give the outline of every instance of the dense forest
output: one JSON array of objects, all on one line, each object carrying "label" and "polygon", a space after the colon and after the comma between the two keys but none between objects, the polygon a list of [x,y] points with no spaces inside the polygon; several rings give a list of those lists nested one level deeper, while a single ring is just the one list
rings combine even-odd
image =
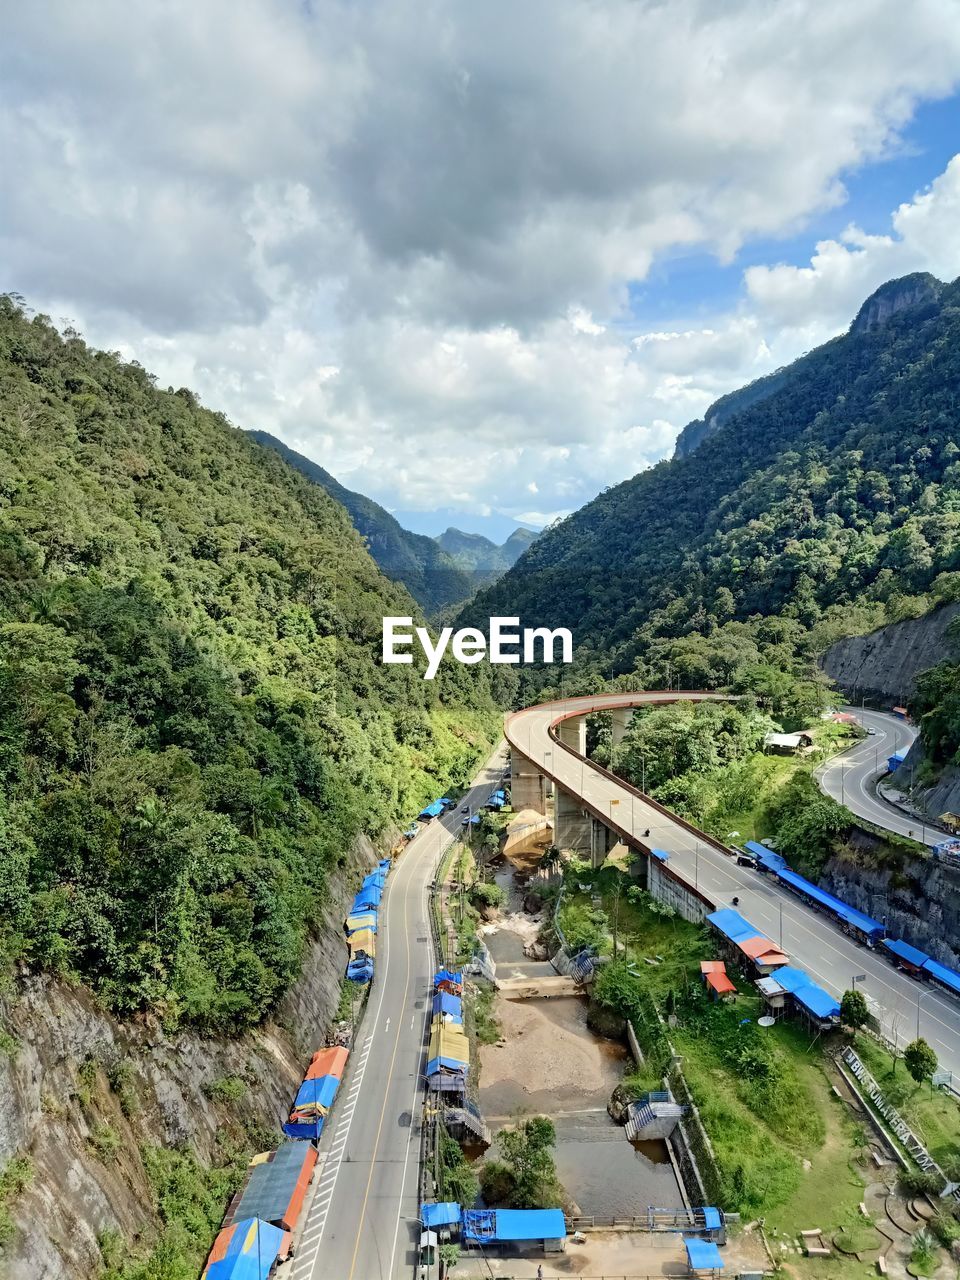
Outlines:
[{"label": "dense forest", "polygon": [[261,444],[278,452],[290,466],[321,487],[346,509],[376,563],[389,578],[403,584],[429,616],[449,606],[461,604],[472,596],[480,583],[467,567],[454,561],[436,539],[408,531],[385,509],[370,498],[346,488],[322,467],[265,431],[251,431],[251,436]]},{"label": "dense forest", "polygon": [[607,491],[540,537],[516,566],[464,611],[464,618],[501,613],[575,629],[579,672],[568,685],[619,676],[645,684],[677,683],[753,691],[784,720],[801,720],[816,704],[816,688],[802,688],[814,654],[840,635],[862,631],[960,597],[960,283],[945,285],[923,275],[890,282],[866,302],[850,330],[759,385],[726,398],[686,437],[683,453]]},{"label": "dense forest", "polygon": [[238,1029],[259,1019],[298,971],[302,945],[323,900],[328,876],[360,832],[376,837],[448,783],[463,780],[498,723],[495,707],[510,691],[491,687],[505,673],[445,664],[435,682],[424,682],[417,667],[383,667],[378,659],[382,615],[418,612],[409,595],[379,573],[343,508],[279,457],[201,406],[187,389],[160,391],[144,368],[95,349],[8,298],[0,299],[0,939],[5,967],[19,960],[80,976],[120,1013],[150,1006],[172,1025],[184,1020],[209,1029]]}]

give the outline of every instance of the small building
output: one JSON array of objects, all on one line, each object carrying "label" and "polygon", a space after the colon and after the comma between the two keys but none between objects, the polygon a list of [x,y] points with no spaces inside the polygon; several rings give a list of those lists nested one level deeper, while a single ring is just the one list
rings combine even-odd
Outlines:
[{"label": "small building", "polygon": [[292,1233],[296,1228],[317,1159],[317,1150],[311,1143],[287,1141],[276,1150],[256,1157],[251,1163],[243,1186],[230,1206],[225,1225],[254,1218]]},{"label": "small building", "polygon": [[706,987],[713,999],[729,999],[735,997],[737,993],[736,988],[726,972],[725,962],[719,960],[700,962],[700,970]]},{"label": "small building", "polygon": [[767,846],[754,841],[747,841],[744,848],[755,857],[758,869],[762,871],[776,874],[787,867],[785,858]]},{"label": "small building", "polygon": [[544,1252],[563,1252],[566,1244],[566,1226],[562,1209],[555,1208],[534,1210],[465,1210],[462,1220],[462,1233],[464,1241],[486,1245],[495,1242],[539,1245]]},{"label": "small building", "polygon": [[250,1218],[225,1227],[218,1233],[200,1280],[268,1280],[279,1261],[283,1261],[289,1254],[291,1239],[290,1233],[256,1218]]},{"label": "small building", "polygon": [[735,944],[744,957],[752,962],[757,972],[763,975],[771,973],[788,962],[789,958],[777,945],[763,935],[741,940]]},{"label": "small building", "polygon": [[455,1229],[459,1230],[462,1215],[460,1204],[453,1202],[424,1202],[421,1206],[421,1223],[426,1231],[432,1231],[449,1238]]},{"label": "small building", "polygon": [[841,712],[835,712],[829,717],[833,722],[844,725],[859,725],[857,718],[853,714]]},{"label": "small building", "polygon": [[805,971],[792,966],[783,966],[765,980],[763,985],[757,984],[774,1017],[778,1016],[788,1008],[818,1031],[826,1030],[835,1025],[840,1013],[840,1006],[830,994],[813,982]]},{"label": "small building", "polygon": [[772,732],[767,734],[764,739],[764,746],[767,753],[783,755],[796,755],[812,749],[814,742],[813,736],[809,732],[783,733]]},{"label": "small building", "polygon": [[889,951],[896,959],[897,967],[914,977],[921,977],[923,969],[929,958],[926,953],[901,940],[886,938],[882,942],[883,947]]},{"label": "small building", "polygon": [[725,1265],[723,1258],[716,1243],[698,1238],[682,1237],[687,1256],[687,1265],[691,1276],[715,1276]]},{"label": "small building", "polygon": [[905,721],[909,719],[908,708],[901,706],[896,706],[892,708],[892,713],[900,719]]},{"label": "small building", "polygon": [[892,773],[896,772],[906,759],[906,752],[902,750],[898,750],[888,757],[888,771]]}]

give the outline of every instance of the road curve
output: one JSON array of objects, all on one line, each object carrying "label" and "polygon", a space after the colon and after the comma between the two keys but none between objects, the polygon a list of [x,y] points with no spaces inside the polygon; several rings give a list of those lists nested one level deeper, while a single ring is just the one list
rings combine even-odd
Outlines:
[{"label": "road curve", "polygon": [[881,828],[932,845],[943,838],[943,833],[878,797],[874,789],[876,780],[886,772],[888,757],[896,751],[909,749],[917,735],[917,729],[892,715],[863,709],[859,707],[846,707],[846,711],[855,715],[872,734],[829,761],[817,771],[817,781],[826,793],[841,802],[857,816]]},{"label": "road curve", "polygon": [[[290,1275],[291,1280],[385,1280],[413,1274],[419,1231],[418,1177],[423,1057],[435,962],[429,922],[429,892],[442,852],[459,833],[460,815],[456,810],[430,823],[409,843],[388,878],[380,914],[376,974],[345,1078],[319,1145],[320,1162],[314,1192]],[[481,768],[464,800],[476,808],[483,804],[503,770],[502,742]]]},{"label": "road curve", "polygon": [[[505,721],[507,743],[622,836],[640,847],[657,847],[668,852],[670,869],[716,906],[729,905],[733,895],[740,898],[739,910],[766,935],[781,943],[792,959],[838,999],[854,979],[880,1004],[885,1032],[893,1042],[904,1045],[920,1033],[933,1045],[942,1066],[960,1076],[960,1006],[950,998],[901,974],[880,954],[851,940],[828,919],[754,870],[737,865],[711,838],[665,811],[636,789],[607,773],[558,740],[557,726],[566,719],[597,711],[662,704],[684,700],[720,700],[722,695],[693,691],[608,693],[544,703],[510,714]],[[879,894],[872,905],[872,913],[882,920],[886,901]]]}]

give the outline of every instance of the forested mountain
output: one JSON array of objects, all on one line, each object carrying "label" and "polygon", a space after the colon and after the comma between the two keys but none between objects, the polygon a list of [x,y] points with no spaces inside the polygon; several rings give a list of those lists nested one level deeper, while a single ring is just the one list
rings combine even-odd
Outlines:
[{"label": "forested mountain", "polygon": [[465,610],[465,617],[518,613],[526,624],[570,625],[578,639],[581,668],[606,675],[636,671],[640,680],[676,679],[689,685],[721,683],[756,690],[775,688],[783,671],[837,634],[867,629],[960,596],[960,284],[943,285],[927,276],[912,276],[886,284],[865,303],[849,332],[810,353],[760,386],[724,399],[689,438],[683,456],[666,461],[609,490],[538,539],[520,563]]},{"label": "forested mountain", "polygon": [[376,835],[468,770],[497,721],[489,683],[501,674],[447,663],[432,684],[415,668],[379,664],[381,617],[417,612],[405,590],[382,577],[340,504],[183,389],[160,391],[146,370],[99,350],[0,299],[0,938],[5,966],[17,959],[82,976],[119,1012],[151,1006],[171,1024],[187,1019],[205,1028],[239,1028],[260,1018],[298,969],[303,941],[323,902],[327,874],[359,832]]},{"label": "forested mountain", "polygon": [[493,579],[514,565],[519,558],[538,536],[535,532],[519,526],[500,546],[484,536],[465,532],[451,527],[434,540],[458,567]]},{"label": "forested mountain", "polygon": [[444,607],[465,602],[477,588],[477,579],[468,572],[471,566],[457,565],[447,554],[437,540],[405,530],[390,513],[371,499],[346,488],[321,466],[295,451],[265,431],[251,431],[250,435],[264,446],[274,449],[295,469],[321,487],[347,510],[355,526],[366,541],[370,553],[382,571],[391,579],[402,583],[426,612],[431,615]]}]

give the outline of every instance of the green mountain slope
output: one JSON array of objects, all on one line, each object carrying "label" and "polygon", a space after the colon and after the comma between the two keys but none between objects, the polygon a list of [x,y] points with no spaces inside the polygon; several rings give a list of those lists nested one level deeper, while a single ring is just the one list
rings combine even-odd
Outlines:
[{"label": "green mountain slope", "polygon": [[302,946],[323,901],[327,874],[359,832],[375,837],[468,770],[496,722],[486,671],[446,664],[435,682],[424,682],[416,667],[380,665],[381,616],[417,612],[406,591],[381,576],[340,504],[184,390],[161,392],[142,368],[93,349],[3,299],[0,303],[0,945],[6,957],[79,974],[117,1011],[151,1007],[172,1023],[184,1018],[208,1028],[236,1028],[260,1019],[298,970]]},{"label": "green mountain slope", "polygon": [[434,539],[405,530],[389,512],[372,500],[343,486],[321,466],[291,449],[281,441],[264,431],[251,431],[250,435],[263,445],[275,450],[295,469],[322,488],[346,508],[356,528],[366,541],[370,553],[382,571],[393,580],[401,582],[428,614],[468,599],[476,590],[477,582],[462,565],[455,564]]},{"label": "green mountain slope", "polygon": [[[960,287],[916,275],[888,283],[867,301],[849,332],[801,358],[757,393],[728,397],[715,425],[677,457],[612,488],[537,540],[519,563],[464,612],[469,616],[519,613],[525,624],[567,625],[576,633],[583,663],[605,674],[639,670],[642,677],[724,682],[753,663],[772,669],[832,633],[865,629],[957,596],[960,535]],[[759,626],[755,619],[779,615],[776,626]]]}]

